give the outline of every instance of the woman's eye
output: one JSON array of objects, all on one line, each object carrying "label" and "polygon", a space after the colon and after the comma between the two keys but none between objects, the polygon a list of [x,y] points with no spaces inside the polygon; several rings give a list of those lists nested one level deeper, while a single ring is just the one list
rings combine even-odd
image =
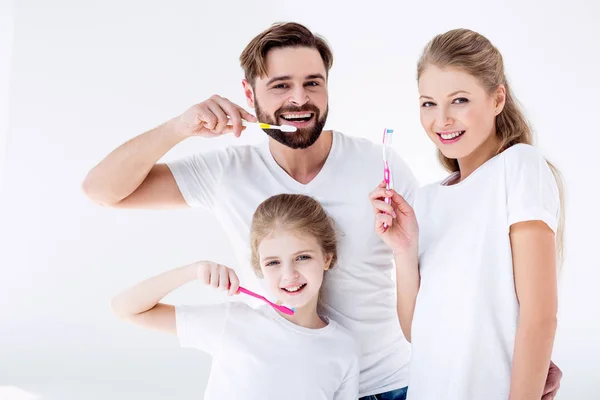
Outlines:
[{"label": "woman's eye", "polygon": [[435,103],[431,102],[424,102],[422,105],[422,107],[431,107],[435,105]]}]

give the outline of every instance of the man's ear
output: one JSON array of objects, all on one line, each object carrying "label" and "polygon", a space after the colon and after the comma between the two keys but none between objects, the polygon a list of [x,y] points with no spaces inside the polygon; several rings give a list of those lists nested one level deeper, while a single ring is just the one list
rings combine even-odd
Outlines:
[{"label": "man's ear", "polygon": [[254,92],[254,90],[251,84],[245,79],[243,79],[242,82],[244,93],[248,107],[255,109]]}]

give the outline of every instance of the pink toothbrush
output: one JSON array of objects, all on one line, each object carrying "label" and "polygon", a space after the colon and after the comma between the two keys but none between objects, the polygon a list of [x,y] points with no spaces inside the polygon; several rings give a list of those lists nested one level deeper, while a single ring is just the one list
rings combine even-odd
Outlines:
[{"label": "pink toothbrush", "polygon": [[277,310],[285,314],[289,315],[293,315],[295,310],[290,308],[273,303],[264,297],[253,292],[240,286],[239,288],[238,286],[238,291],[259,299],[263,300]]},{"label": "pink toothbrush", "polygon": [[[386,183],[386,189],[393,189],[393,183],[389,167],[386,153],[386,149],[391,145],[393,130],[391,129],[384,129],[383,136],[383,141],[382,139],[383,144],[382,148],[383,152],[384,176],[384,180]],[[387,204],[391,204],[391,199],[386,196],[385,201]],[[388,225],[385,223],[383,224],[384,230],[388,228]]]}]

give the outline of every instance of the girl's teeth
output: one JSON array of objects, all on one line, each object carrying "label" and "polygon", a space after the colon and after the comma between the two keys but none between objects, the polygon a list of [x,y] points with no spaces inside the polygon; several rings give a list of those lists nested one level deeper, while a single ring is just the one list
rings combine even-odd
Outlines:
[{"label": "girl's teeth", "polygon": [[465,132],[463,131],[458,131],[460,132],[456,132],[447,134],[441,134],[440,136],[445,140],[447,140],[455,138],[459,136]]},{"label": "girl's teeth", "polygon": [[294,292],[299,290],[302,286],[303,285],[300,285],[295,287],[290,287],[283,289],[289,292]]}]

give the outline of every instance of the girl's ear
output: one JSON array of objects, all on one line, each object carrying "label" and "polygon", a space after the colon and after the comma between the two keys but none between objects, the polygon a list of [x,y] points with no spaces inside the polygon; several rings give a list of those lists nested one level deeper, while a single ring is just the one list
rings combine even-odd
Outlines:
[{"label": "girl's ear", "polygon": [[329,253],[325,254],[326,257],[325,260],[324,270],[328,270],[330,268],[333,257],[333,254]]}]

